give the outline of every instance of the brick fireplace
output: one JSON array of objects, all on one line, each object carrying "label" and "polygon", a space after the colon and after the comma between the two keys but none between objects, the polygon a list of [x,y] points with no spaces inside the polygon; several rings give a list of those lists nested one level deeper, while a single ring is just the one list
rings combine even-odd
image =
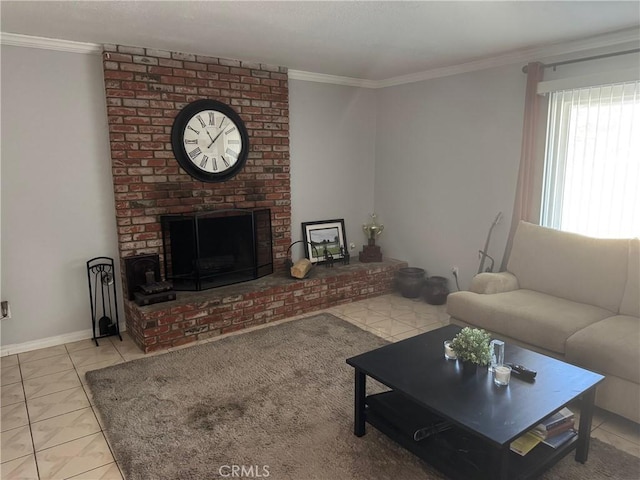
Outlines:
[{"label": "brick fireplace", "polygon": [[[292,284],[284,270],[284,262],[291,239],[291,206],[289,136],[289,111],[287,69],[283,67],[182,53],[116,45],[105,45],[103,55],[104,78],[109,129],[118,242],[122,272],[125,257],[147,253],[163,255],[160,216],[216,210],[268,208],[271,212],[274,275],[261,280],[198,293],[180,295],[177,301],[141,308],[125,299],[127,327],[133,339],[146,352],[178,345],[248,326],[390,291],[394,270],[407,264],[400,262],[346,267],[324,275],[323,280],[306,280]],[[249,134],[250,149],[246,165],[236,177],[221,183],[205,183],[195,180],[179,167],[171,148],[170,134],[175,116],[188,103],[203,98],[215,99],[231,105],[244,121]]]},{"label": "brick fireplace", "polygon": [[[238,208],[270,208],[272,213],[274,261],[281,266],[291,239],[290,224],[289,123],[287,68],[189,54],[122,46],[105,46],[103,61],[120,257],[143,253],[162,253],[160,215]],[[235,177],[223,183],[203,183],[194,179],[177,165],[170,143],[171,126],[179,110],[189,103],[200,98],[212,98],[229,104],[237,111],[245,123],[249,133],[251,148],[245,168]]]}]

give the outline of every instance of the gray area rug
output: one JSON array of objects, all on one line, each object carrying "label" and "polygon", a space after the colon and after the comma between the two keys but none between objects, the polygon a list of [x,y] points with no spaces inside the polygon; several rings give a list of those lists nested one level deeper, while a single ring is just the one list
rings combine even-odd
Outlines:
[{"label": "gray area rug", "polygon": [[[105,431],[115,456],[127,480],[232,478],[233,469],[245,478],[267,478],[275,480],[394,479],[440,479],[445,478],[370,426],[362,439],[353,436],[353,369],[344,362],[346,358],[386,344],[383,340],[329,314],[322,314],[227,338],[207,344],[89,372],[86,377],[105,426]],[[568,456],[545,475],[543,479],[637,479],[640,472],[638,459],[594,439],[588,462],[583,466]]]}]

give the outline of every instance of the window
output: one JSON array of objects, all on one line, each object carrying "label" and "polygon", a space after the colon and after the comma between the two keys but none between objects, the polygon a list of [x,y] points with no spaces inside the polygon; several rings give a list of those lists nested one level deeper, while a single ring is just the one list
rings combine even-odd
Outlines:
[{"label": "window", "polygon": [[550,95],[541,216],[541,225],[595,237],[608,238],[619,238],[640,236],[640,81],[554,92]]}]

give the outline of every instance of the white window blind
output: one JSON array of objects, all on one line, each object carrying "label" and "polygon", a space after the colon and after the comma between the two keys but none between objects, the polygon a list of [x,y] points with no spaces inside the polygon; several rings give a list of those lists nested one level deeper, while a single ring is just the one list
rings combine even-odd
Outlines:
[{"label": "white window blind", "polygon": [[640,81],[554,92],[550,96],[541,215],[541,225],[600,238],[620,238],[640,236]]}]

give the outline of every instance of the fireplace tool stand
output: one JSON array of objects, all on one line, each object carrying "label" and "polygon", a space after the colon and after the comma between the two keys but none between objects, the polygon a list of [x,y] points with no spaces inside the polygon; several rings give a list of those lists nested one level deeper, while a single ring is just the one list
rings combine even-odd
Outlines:
[{"label": "fireplace tool stand", "polygon": [[98,339],[116,335],[122,340],[119,328],[118,305],[115,278],[114,260],[108,257],[97,257],[87,261],[87,269],[92,320],[92,330],[93,340],[97,346],[99,346]]}]

